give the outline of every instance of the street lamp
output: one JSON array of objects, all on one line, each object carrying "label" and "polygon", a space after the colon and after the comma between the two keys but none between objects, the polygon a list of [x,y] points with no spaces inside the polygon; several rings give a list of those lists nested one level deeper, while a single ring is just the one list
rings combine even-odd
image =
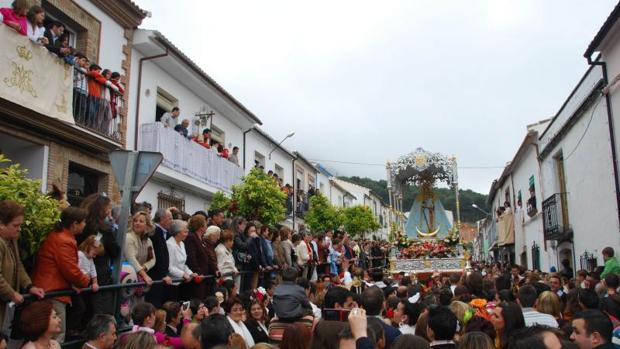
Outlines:
[{"label": "street lamp", "polygon": [[294,136],[295,134],[296,133],[292,131],[281,141],[269,152],[268,157],[271,161],[271,155],[285,140]]},{"label": "street lamp", "polygon": [[491,214],[483,209],[479,207],[479,206],[474,203],[473,202],[471,206],[476,209],[484,213],[485,215],[490,216],[491,216]]}]

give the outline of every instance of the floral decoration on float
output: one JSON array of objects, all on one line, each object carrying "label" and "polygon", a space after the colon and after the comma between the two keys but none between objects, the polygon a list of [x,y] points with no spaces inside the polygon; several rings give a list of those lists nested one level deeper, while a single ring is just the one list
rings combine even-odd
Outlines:
[{"label": "floral decoration on float", "polygon": [[396,243],[400,258],[405,259],[445,258],[459,257],[459,250],[458,248],[459,240],[457,235],[452,234],[441,240],[429,239],[418,240],[418,239],[409,240],[405,237],[400,236]]}]

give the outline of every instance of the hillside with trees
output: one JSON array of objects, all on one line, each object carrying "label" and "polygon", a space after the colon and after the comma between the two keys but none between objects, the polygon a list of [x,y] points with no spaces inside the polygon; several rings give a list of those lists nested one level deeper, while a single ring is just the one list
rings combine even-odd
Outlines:
[{"label": "hillside with trees", "polygon": [[[487,196],[470,190],[459,190],[461,207],[461,218],[462,222],[473,223],[478,220],[484,218],[485,214],[471,206],[473,202],[488,213],[489,209],[486,204]],[[351,177],[338,177],[344,180],[369,188],[379,196],[385,203],[389,203],[386,180],[375,180],[368,178],[363,178],[356,176]],[[442,203],[445,209],[455,212],[455,196],[453,190],[446,188],[436,188],[435,192]],[[412,206],[419,189],[413,186],[408,186],[405,190],[403,198],[403,208],[407,213]]]}]

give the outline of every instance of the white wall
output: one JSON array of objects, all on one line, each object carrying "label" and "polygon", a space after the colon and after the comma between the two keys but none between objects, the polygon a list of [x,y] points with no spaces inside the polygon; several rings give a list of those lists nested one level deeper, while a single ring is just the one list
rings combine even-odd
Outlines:
[{"label": "white wall", "polygon": [[355,199],[351,200],[351,205],[364,205],[365,203],[364,196],[369,194],[369,189],[341,180],[337,180],[338,184],[340,185],[349,192],[355,196]]},{"label": "white wall", "polygon": [[19,164],[22,169],[28,170],[27,176],[28,178],[41,180],[41,192],[47,192],[47,169],[49,153],[48,146],[32,143],[12,136],[7,134],[0,133],[0,148],[6,157],[11,160],[13,164]]},{"label": "white wall", "polygon": [[[513,164],[512,177],[513,188],[516,197],[521,190],[523,203],[522,208],[516,207],[515,214],[515,250],[517,263],[521,264],[520,257],[521,252],[525,250],[527,257],[527,264],[522,266],[532,270],[532,246],[534,242],[540,247],[540,269],[547,272],[552,265],[558,267],[556,263],[551,263],[555,258],[550,248],[545,251],[542,217],[542,210],[543,192],[539,174],[540,170],[535,146],[530,144],[518,163]],[[534,182],[536,202],[538,213],[532,217],[528,216],[526,209],[527,201],[530,197],[529,190],[529,178],[534,175]]]},{"label": "white wall", "polygon": [[[620,74],[620,30],[617,24],[615,30],[610,32],[605,40],[606,44],[601,49],[601,58],[607,65],[608,79],[611,80]],[[613,125],[615,135],[616,147],[616,154],[620,154],[620,121],[618,118],[620,115],[620,84],[616,84],[613,89],[610,90],[610,94],[612,114],[614,118]]]},{"label": "white wall", "polygon": [[127,45],[127,41],[124,37],[124,28],[88,0],[72,0],[77,4],[92,15],[101,22],[100,44],[99,51],[99,61],[96,63],[103,68],[122,73],[121,65],[124,58],[123,51],[123,45]]},{"label": "white wall", "polygon": [[[292,160],[290,155],[278,148],[272,154],[270,160],[268,154],[276,146],[256,131],[252,130],[246,134],[246,146],[247,150],[246,157],[246,173],[249,173],[254,166],[255,151],[257,151],[265,157],[265,171],[271,170],[275,172],[275,164],[277,164],[283,168],[284,176],[283,183],[293,185]],[[240,165],[243,165],[243,148],[241,143],[239,148],[241,148],[239,156]]]},{"label": "white wall", "polygon": [[[197,95],[175,78],[175,77],[158,66],[154,60],[143,62],[142,73],[142,82],[140,94],[140,124],[150,123],[155,122],[157,101],[157,91],[158,87],[164,90],[176,98],[181,112],[179,119],[179,123],[184,119],[192,120],[197,112],[204,106],[209,110],[214,110],[216,114],[213,120],[213,125],[222,130],[225,134],[225,146],[231,150],[235,146],[242,148],[243,136],[243,130],[210,105],[202,98]],[[139,60],[142,56],[137,50],[133,50],[134,54],[133,61],[133,71],[132,76],[135,81],[135,88],[137,91],[137,85],[139,65]],[[128,127],[129,136],[133,139],[133,135],[135,124],[135,108],[136,104],[131,103],[134,107],[130,109],[130,124]],[[160,60],[170,60],[173,58],[165,57]],[[150,90],[147,96],[146,90]]]},{"label": "white wall", "polygon": [[319,189],[320,193],[328,198],[329,198],[329,196],[330,188],[331,184],[328,177],[326,175],[319,171],[317,174],[317,183],[316,188]]},{"label": "white wall", "polygon": [[343,200],[345,193],[337,187],[333,185],[330,186],[330,191],[326,194],[329,198],[332,205],[336,207],[343,207],[344,200],[343,202]]},{"label": "white wall", "polygon": [[[310,186],[317,188],[317,170],[313,166],[309,166],[305,161],[297,160],[294,167],[303,169],[303,174],[302,187],[295,189],[298,190],[302,190],[306,193],[308,191]],[[314,179],[310,178],[313,177]]]},{"label": "white wall", "polygon": [[[542,162],[541,167],[545,199],[559,192],[559,183],[554,155],[563,152],[567,192],[569,222],[574,232],[575,255],[578,263],[579,257],[584,251],[595,253],[599,259],[600,266],[603,262],[600,252],[605,246],[619,246],[620,242],[613,176],[609,133],[604,100],[601,100],[593,115],[591,107],[585,111],[582,117],[563,139]],[[586,128],[591,114],[593,118],[586,132]],[[558,261],[553,261],[556,266]]]},{"label": "white wall", "polygon": [[[207,210],[209,206],[210,202],[206,197],[196,195],[186,190],[175,188],[174,190],[175,196],[185,199],[185,212],[192,214],[197,211],[202,210]],[[146,185],[136,200],[139,202],[146,201],[152,204],[154,210],[157,208],[158,202],[157,196],[159,192],[163,192],[169,195],[171,187],[168,185],[151,179]]]}]

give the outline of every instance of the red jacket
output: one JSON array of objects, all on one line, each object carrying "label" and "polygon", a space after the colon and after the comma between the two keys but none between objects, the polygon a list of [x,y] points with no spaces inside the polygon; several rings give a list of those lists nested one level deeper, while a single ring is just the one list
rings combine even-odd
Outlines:
[{"label": "red jacket", "polygon": [[[72,233],[67,230],[53,231],[46,237],[39,250],[36,259],[33,278],[32,277],[33,284],[43,288],[45,292],[70,289],[72,285],[81,288],[87,287],[91,279],[81,271],[78,264],[78,250],[76,241]],[[54,298],[64,303],[71,304],[71,296],[61,296]]]},{"label": "red jacket", "polygon": [[102,88],[107,88],[106,85],[107,79],[99,72],[95,70],[91,70],[86,74],[88,77],[88,88],[89,96],[100,98],[103,98],[102,93]]}]

